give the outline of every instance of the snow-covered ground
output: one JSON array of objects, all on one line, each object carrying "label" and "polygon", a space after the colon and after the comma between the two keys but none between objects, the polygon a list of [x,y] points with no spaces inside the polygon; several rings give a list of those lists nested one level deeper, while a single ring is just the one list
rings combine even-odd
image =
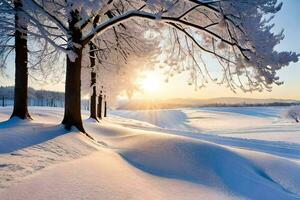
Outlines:
[{"label": "snow-covered ground", "polygon": [[253,107],[251,108],[217,108],[183,109],[140,111],[113,111],[108,118],[99,123],[87,119],[87,113],[83,113],[85,120],[84,124],[87,131],[95,140],[92,140],[75,130],[68,132],[59,124],[63,113],[62,109],[44,108],[30,108],[34,121],[23,121],[16,119],[7,120],[12,108],[0,108],[0,157],[0,199],[108,199],[176,199],[300,199],[300,125],[281,117],[285,107]]}]

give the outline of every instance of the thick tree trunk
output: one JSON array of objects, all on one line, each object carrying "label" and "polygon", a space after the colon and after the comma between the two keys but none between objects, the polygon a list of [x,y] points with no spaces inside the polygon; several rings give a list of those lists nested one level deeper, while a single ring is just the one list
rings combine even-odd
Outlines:
[{"label": "thick tree trunk", "polygon": [[95,67],[95,51],[94,53],[95,48],[93,44],[93,43],[90,42],[89,46],[90,50],[90,56],[91,72],[91,86],[93,90],[92,89],[92,94],[90,98],[90,118],[95,119],[97,121],[98,121],[97,116],[97,105],[96,84],[96,75],[94,67]]},{"label": "thick tree trunk", "polygon": [[80,49],[77,53],[77,57],[73,63],[68,57],[67,60],[66,78],[65,89],[65,105],[64,118],[62,122],[65,126],[65,128],[69,130],[72,126],[75,126],[79,131],[84,132],[85,132],[84,128],[83,127],[81,113],[81,68],[82,52]]},{"label": "thick tree trunk", "polygon": [[97,117],[100,119],[102,119],[102,102],[103,100],[102,95],[101,93],[98,97],[97,112]]},{"label": "thick tree trunk", "polygon": [[76,53],[76,58],[71,60],[68,55],[67,60],[65,90],[65,104],[64,117],[62,122],[65,126],[66,129],[71,129],[72,126],[74,126],[80,131],[85,133],[83,126],[81,114],[81,73],[82,51],[83,47],[81,39],[82,35],[81,31],[76,25],[80,18],[77,11],[72,11],[70,14],[71,19],[69,22],[70,35],[71,35],[69,43],[69,49]]},{"label": "thick tree trunk", "polygon": [[[14,2],[16,14],[15,15],[15,25],[16,29],[15,34],[15,78],[14,101],[14,105],[13,112],[11,117],[18,117],[22,119],[31,119],[28,110],[28,70],[27,65],[28,57],[27,40],[27,36],[26,32],[27,28],[26,26],[19,23],[19,18],[18,14],[22,4],[20,0],[15,0]],[[25,31],[21,32],[20,29]]]}]

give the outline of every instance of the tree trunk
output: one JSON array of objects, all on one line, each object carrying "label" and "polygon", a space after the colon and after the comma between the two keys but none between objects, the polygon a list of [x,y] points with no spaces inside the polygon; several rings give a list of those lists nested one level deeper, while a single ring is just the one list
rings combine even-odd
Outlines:
[{"label": "tree trunk", "polygon": [[81,39],[82,35],[81,31],[76,25],[80,18],[77,11],[72,11],[70,14],[71,20],[69,20],[69,28],[71,37],[69,37],[69,49],[76,53],[76,58],[71,60],[69,56],[67,56],[67,60],[65,90],[65,100],[64,117],[62,122],[65,126],[65,128],[69,130],[73,125],[80,131],[85,133],[83,126],[81,114],[81,73],[82,51],[83,47]]},{"label": "tree trunk", "polygon": [[105,99],[104,106],[104,117],[107,117],[107,101]]},{"label": "tree trunk", "polygon": [[92,94],[90,98],[90,118],[95,119],[97,121],[98,121],[97,116],[97,102],[96,97],[97,99],[96,90],[96,75],[94,67],[95,67],[95,51],[94,53],[95,48],[92,42],[89,43],[90,52],[90,56],[91,72],[91,86],[93,90],[92,89]]},{"label": "tree trunk", "polygon": [[101,119],[102,119],[102,103],[103,97],[102,99],[102,94],[100,94],[98,98],[98,103],[97,108],[98,106],[97,111],[98,111],[97,114],[98,118]]},{"label": "tree trunk", "polygon": [[[21,0],[15,0],[14,3],[16,13],[15,14],[15,25],[16,29],[15,34],[15,78],[14,101],[14,105],[13,112],[11,117],[18,117],[22,119],[31,119],[28,110],[28,70],[27,65],[28,57],[27,40],[27,36],[26,32],[27,30],[27,26],[19,23],[19,18],[18,14],[22,5]],[[20,29],[25,31],[20,31]]]},{"label": "tree trunk", "polygon": [[96,97],[97,99],[96,90],[96,86],[93,86],[93,92],[90,99],[90,118],[95,119],[97,121],[98,121],[97,116],[97,104]]},{"label": "tree trunk", "polygon": [[62,122],[65,126],[65,128],[69,130],[73,126],[75,126],[79,131],[84,132],[85,132],[84,128],[83,127],[81,113],[81,68],[82,52],[81,50],[77,52],[77,57],[73,63],[68,57],[67,60],[66,78],[65,87],[65,101],[64,118]]}]

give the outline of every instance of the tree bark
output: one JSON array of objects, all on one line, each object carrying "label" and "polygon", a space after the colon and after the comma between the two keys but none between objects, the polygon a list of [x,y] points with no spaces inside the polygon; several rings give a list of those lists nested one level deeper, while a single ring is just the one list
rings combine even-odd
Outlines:
[{"label": "tree bark", "polygon": [[18,117],[22,119],[31,119],[28,110],[28,69],[27,64],[28,60],[27,37],[26,33],[27,29],[26,25],[19,23],[19,13],[23,3],[19,0],[14,0],[15,12],[15,29],[16,27],[15,34],[15,78],[14,101],[14,105],[13,112],[11,117]]},{"label": "tree bark", "polygon": [[97,116],[97,105],[96,84],[96,75],[94,67],[95,67],[95,51],[94,53],[95,47],[91,41],[89,44],[90,53],[90,57],[91,71],[91,80],[92,94],[90,98],[90,118],[95,119],[97,121],[98,121]]},{"label": "tree bark", "polygon": [[77,57],[73,63],[68,57],[67,60],[66,78],[65,87],[65,101],[64,118],[62,122],[62,124],[64,124],[66,129],[70,130],[72,126],[75,126],[79,131],[84,132],[85,132],[84,128],[83,127],[81,113],[81,66],[82,56],[82,52],[80,49],[80,53],[78,50],[77,55]]},{"label": "tree bark", "polygon": [[107,117],[107,101],[105,99],[104,104],[104,117]]},{"label": "tree bark", "polygon": [[102,102],[103,100],[102,95],[101,93],[98,97],[97,113],[97,117],[100,119],[102,119]]},{"label": "tree bark", "polygon": [[97,121],[98,121],[97,116],[97,104],[96,97],[97,99],[96,90],[96,86],[93,86],[93,92],[90,98],[90,118],[95,119]]},{"label": "tree bark", "polygon": [[80,19],[79,15],[77,11],[73,11],[70,13],[71,19],[69,22],[70,35],[71,35],[69,43],[69,49],[76,53],[76,58],[71,60],[69,56],[67,56],[67,60],[65,90],[65,100],[64,117],[62,122],[65,126],[65,128],[69,130],[73,125],[80,131],[85,133],[83,126],[81,114],[81,73],[82,51],[83,47],[81,39],[82,35],[81,30],[75,26]]}]

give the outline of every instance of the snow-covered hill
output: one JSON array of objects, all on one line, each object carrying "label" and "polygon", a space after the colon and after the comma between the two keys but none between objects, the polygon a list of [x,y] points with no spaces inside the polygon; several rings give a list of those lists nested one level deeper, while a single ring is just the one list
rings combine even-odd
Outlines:
[{"label": "snow-covered hill", "polygon": [[99,124],[87,118],[84,123],[87,131],[95,140],[93,141],[76,131],[66,132],[59,124],[62,114],[62,109],[31,108],[31,112],[35,120],[23,122],[15,119],[5,121],[9,116],[10,108],[0,108],[0,132],[0,199],[135,199],[268,199],[300,199],[300,126],[280,117],[284,108],[211,108],[144,111],[115,111],[106,119]]}]

